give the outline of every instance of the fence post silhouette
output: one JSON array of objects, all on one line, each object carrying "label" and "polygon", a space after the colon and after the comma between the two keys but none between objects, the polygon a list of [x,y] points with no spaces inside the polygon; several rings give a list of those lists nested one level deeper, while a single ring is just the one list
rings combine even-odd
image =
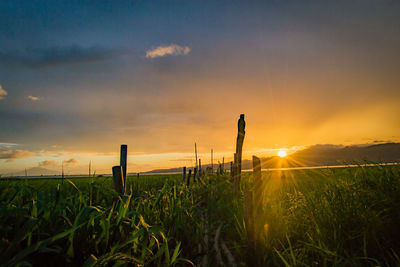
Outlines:
[{"label": "fence post silhouette", "polygon": [[262,250],[262,243],[264,232],[264,224],[262,220],[257,220],[256,218],[257,214],[260,214],[261,205],[263,201],[262,191],[263,193],[262,184],[261,161],[257,156],[253,156],[252,160],[253,164],[253,186],[251,190],[246,190],[245,194],[246,210],[246,226],[248,237],[248,255],[251,255],[248,258],[248,266],[258,266],[261,264],[260,260],[262,256],[260,253]]},{"label": "fence post silhouette", "polygon": [[261,206],[262,200],[262,195],[263,191],[262,180],[261,165],[261,161],[259,157],[253,156],[253,171],[254,191],[254,200],[255,198],[254,207],[255,213],[257,214]]},{"label": "fence post silhouette", "polygon": [[186,180],[186,167],[187,166],[183,167],[183,182],[187,181]]},{"label": "fence post silhouette", "polygon": [[236,163],[234,167],[235,169],[234,171],[235,175],[235,183],[236,187],[235,189],[238,193],[240,185],[241,175],[242,150],[245,134],[245,126],[246,124],[244,118],[244,114],[241,114],[239,119],[238,122],[238,132],[236,146],[236,155],[235,157]]},{"label": "fence post silhouette", "polygon": [[125,192],[125,187],[124,183],[122,166],[114,166],[113,168],[112,166],[113,177],[114,187],[117,192],[121,195],[123,195]]},{"label": "fence post silhouette", "polygon": [[255,253],[256,249],[254,215],[253,203],[254,203],[253,199],[254,199],[253,191],[247,189],[244,193],[244,202],[246,210],[245,211],[245,222],[247,237],[247,242],[248,246],[247,248],[248,252],[247,255],[248,266],[256,266],[254,260]]},{"label": "fence post silhouette", "polygon": [[120,165],[122,168],[123,181],[124,189],[124,193],[126,189],[126,184],[127,178],[126,180],[127,168],[127,145],[123,145],[125,144],[121,145],[120,158]]},{"label": "fence post silhouette", "polygon": [[187,179],[187,186],[191,185],[190,184],[190,180],[192,171],[193,170],[189,169]]}]

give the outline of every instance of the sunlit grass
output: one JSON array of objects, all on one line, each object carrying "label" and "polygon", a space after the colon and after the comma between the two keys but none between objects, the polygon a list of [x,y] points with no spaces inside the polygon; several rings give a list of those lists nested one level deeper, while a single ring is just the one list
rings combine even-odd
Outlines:
[{"label": "sunlit grass", "polygon": [[256,250],[250,250],[245,219],[247,208],[243,197],[254,189],[252,173],[243,173],[240,194],[234,194],[229,176],[208,176],[188,188],[182,181],[181,175],[166,175],[130,177],[128,195],[121,198],[113,190],[111,178],[80,178],[68,180],[54,179],[20,180],[3,180],[0,184],[0,263],[11,265],[29,263],[35,265],[66,263],[70,265],[86,265],[128,264],[139,265],[210,264],[219,261],[251,265],[343,265],[348,266],[399,265],[400,237],[399,225],[400,221],[400,179],[398,166],[263,172],[261,194],[253,203],[258,207],[256,216],[257,242]]}]

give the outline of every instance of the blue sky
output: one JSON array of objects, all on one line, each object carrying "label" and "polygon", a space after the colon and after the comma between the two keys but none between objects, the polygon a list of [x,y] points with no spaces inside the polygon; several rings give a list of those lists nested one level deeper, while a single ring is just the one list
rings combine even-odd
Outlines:
[{"label": "blue sky", "polygon": [[70,170],[78,172],[91,160],[100,162],[99,169],[108,170],[117,158],[119,144],[129,144],[131,165],[141,170],[186,164],[176,160],[190,155],[196,140],[205,154],[212,148],[229,158],[233,151],[236,119],[241,112],[246,114],[248,126],[245,148],[248,153],[279,148],[301,147],[318,143],[352,144],[385,140],[398,141],[400,134],[399,112],[400,26],[400,4],[396,1],[281,1],[1,1],[0,6],[0,141],[0,173],[36,166],[49,159],[59,163],[74,157],[78,163]]}]

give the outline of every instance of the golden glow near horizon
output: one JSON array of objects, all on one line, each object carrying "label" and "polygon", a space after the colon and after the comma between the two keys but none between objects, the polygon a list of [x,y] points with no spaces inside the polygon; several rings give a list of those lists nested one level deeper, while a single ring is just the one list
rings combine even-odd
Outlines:
[{"label": "golden glow near horizon", "polygon": [[278,156],[282,158],[286,157],[287,156],[287,152],[284,150],[279,150],[278,152]]}]

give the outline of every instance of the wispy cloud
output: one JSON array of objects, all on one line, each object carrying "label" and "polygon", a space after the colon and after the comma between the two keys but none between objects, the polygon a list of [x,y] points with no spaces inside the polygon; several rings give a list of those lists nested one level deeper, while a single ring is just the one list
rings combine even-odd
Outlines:
[{"label": "wispy cloud", "polygon": [[68,164],[74,165],[78,163],[78,161],[76,159],[72,158],[68,160],[63,161],[65,162],[63,163]]},{"label": "wispy cloud", "polygon": [[11,162],[16,159],[27,158],[35,155],[35,153],[27,150],[7,150],[3,151],[0,151],[0,159],[5,159],[7,163],[8,162]]},{"label": "wispy cloud", "polygon": [[15,143],[0,143],[0,150],[10,149],[10,148],[19,145]]},{"label": "wispy cloud", "polygon": [[40,161],[38,165],[41,166],[57,166],[57,162],[53,160],[45,160],[41,162]]},{"label": "wispy cloud", "polygon": [[41,99],[38,97],[29,95],[27,98],[33,101],[38,101]]},{"label": "wispy cloud", "polygon": [[181,46],[174,44],[170,44],[172,45],[164,46],[159,46],[146,51],[146,58],[154,58],[161,57],[169,55],[177,56],[178,55],[186,55],[190,53],[191,49],[187,46]]},{"label": "wispy cloud", "polygon": [[8,95],[8,92],[2,88],[2,86],[0,83],[0,100],[6,98],[4,97]]}]

